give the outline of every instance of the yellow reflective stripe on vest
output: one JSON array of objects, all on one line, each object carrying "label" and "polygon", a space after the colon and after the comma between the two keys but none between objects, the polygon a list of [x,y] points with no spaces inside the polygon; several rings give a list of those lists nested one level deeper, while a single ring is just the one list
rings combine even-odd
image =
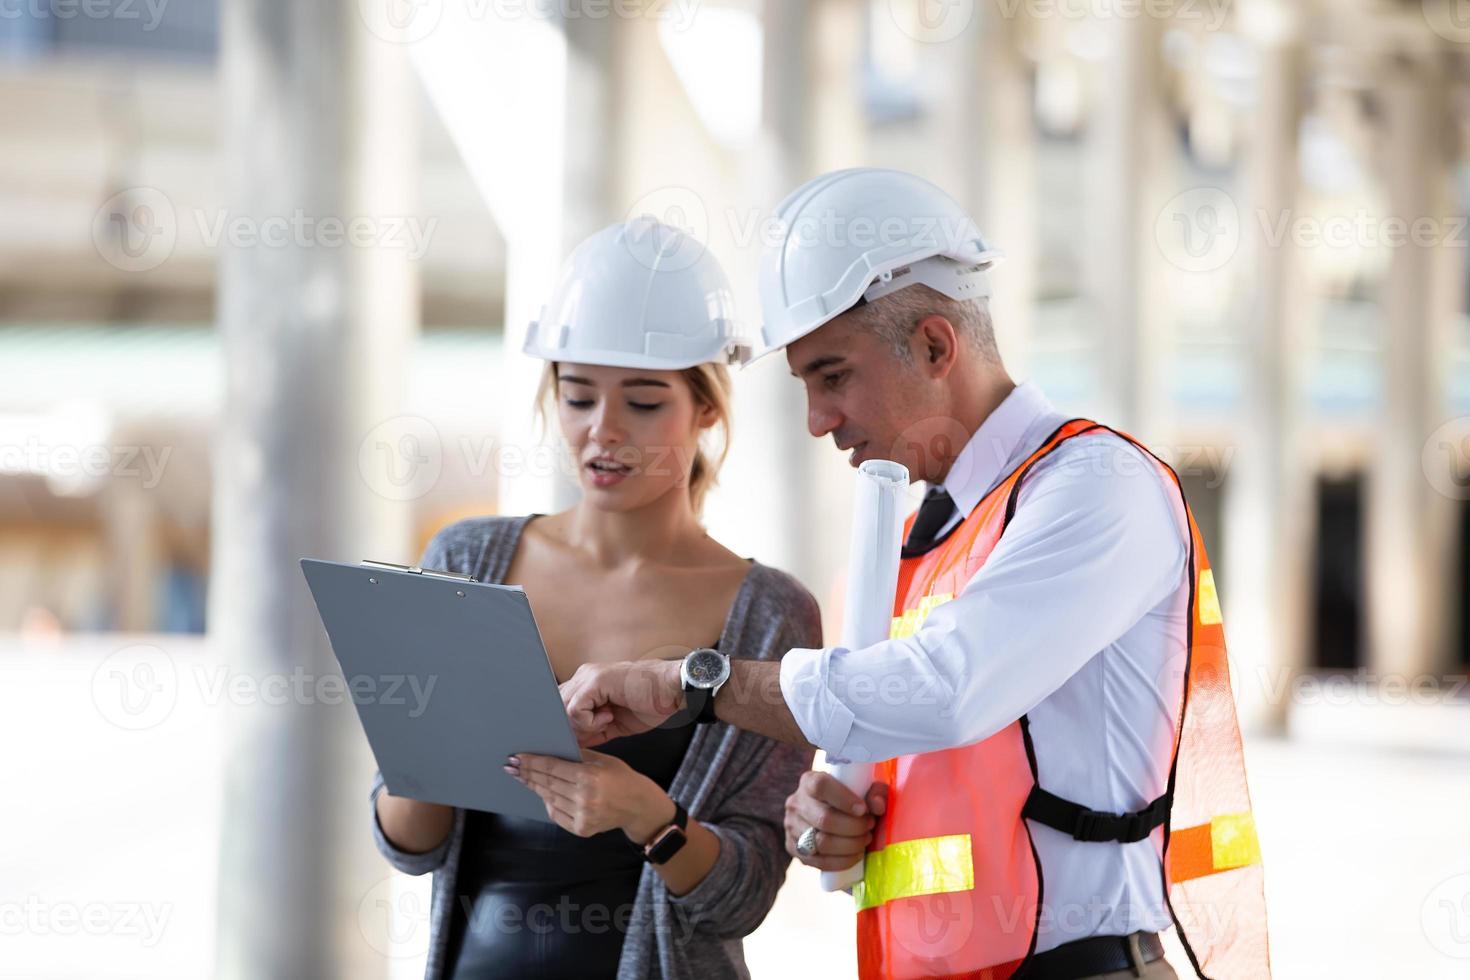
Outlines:
[{"label": "yellow reflective stripe on vest", "polygon": [[918,607],[904,610],[903,615],[892,617],[889,638],[899,638],[914,635],[933,609],[953,599],[953,592],[922,596]]},{"label": "yellow reflective stripe on vest", "polygon": [[1199,622],[1203,625],[1221,624],[1223,618],[1213,573],[1211,569],[1202,569],[1199,573],[1198,580],[1197,605]]},{"label": "yellow reflective stripe on vest", "polygon": [[879,851],[866,854],[864,878],[854,886],[853,895],[859,910],[875,907],[900,898],[971,890],[974,886],[974,871],[970,834],[958,834],[893,843]]},{"label": "yellow reflective stripe on vest", "polygon": [[1168,856],[1170,880],[1176,883],[1261,863],[1261,855],[1253,815],[1249,812],[1216,815],[1206,824],[1171,829],[1168,847]]},{"label": "yellow reflective stripe on vest", "polygon": [[1260,863],[1261,855],[1253,815],[1246,813],[1219,815],[1211,819],[1210,826],[1212,861],[1215,870],[1226,870]]}]

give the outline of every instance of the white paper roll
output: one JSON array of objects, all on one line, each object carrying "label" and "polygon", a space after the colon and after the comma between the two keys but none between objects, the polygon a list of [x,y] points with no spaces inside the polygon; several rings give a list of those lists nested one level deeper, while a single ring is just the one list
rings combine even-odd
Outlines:
[{"label": "white paper roll", "polygon": [[[858,649],[882,641],[889,636],[899,567],[903,516],[902,496],[909,483],[909,473],[904,465],[888,460],[867,460],[860,465],[857,473],[841,644],[848,649]],[[830,771],[847,787],[863,797],[872,783],[873,763],[828,759]],[[860,860],[850,868],[839,872],[822,872],[822,888],[827,891],[846,890],[862,879],[864,863]]]}]

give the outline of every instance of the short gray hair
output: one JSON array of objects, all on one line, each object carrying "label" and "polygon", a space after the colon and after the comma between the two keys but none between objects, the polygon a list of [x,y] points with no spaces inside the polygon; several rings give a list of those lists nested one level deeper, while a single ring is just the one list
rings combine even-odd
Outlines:
[{"label": "short gray hair", "polygon": [[923,284],[914,284],[857,308],[854,313],[860,326],[872,330],[887,343],[901,361],[910,366],[915,362],[909,342],[919,322],[929,315],[939,315],[950,321],[961,338],[968,343],[983,357],[997,364],[1000,360],[987,298],[955,300]]}]

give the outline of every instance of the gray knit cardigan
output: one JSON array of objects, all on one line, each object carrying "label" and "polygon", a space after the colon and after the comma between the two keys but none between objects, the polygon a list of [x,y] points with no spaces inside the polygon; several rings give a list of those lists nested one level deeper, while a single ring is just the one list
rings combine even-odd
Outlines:
[{"label": "gray knit cardigan", "polygon": [[[705,879],[683,896],[671,895],[651,866],[642,871],[617,973],[618,980],[657,978],[748,978],[740,940],[755,930],[771,909],[790,862],[784,848],[783,805],[813,758],[810,749],[780,743],[719,723],[698,728],[670,788],[670,794],[720,839],[720,856]],[[778,660],[789,648],[821,646],[821,626],[816,601],[793,577],[754,562],[727,617],[718,648],[736,658]],[[411,875],[434,873],[426,980],[439,980],[449,972],[446,960],[452,902],[459,901],[456,879],[464,836],[465,812],[456,807],[450,838],[433,851],[417,854],[401,851],[386,839],[376,817],[376,799],[384,784],[379,772],[371,786],[372,826],[378,848],[394,868]],[[440,530],[430,542],[421,561],[422,567],[470,573],[483,582],[502,582],[528,518],[477,517],[459,521]]]}]

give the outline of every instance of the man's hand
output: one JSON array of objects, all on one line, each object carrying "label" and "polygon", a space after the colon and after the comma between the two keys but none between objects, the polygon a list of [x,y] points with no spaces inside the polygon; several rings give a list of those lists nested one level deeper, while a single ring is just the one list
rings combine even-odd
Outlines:
[{"label": "man's hand", "polygon": [[648,660],[640,661],[581,665],[569,680],[559,686],[571,725],[581,746],[595,746],[614,738],[645,732],[660,724],[685,705],[677,660]]},{"label": "man's hand", "polygon": [[[886,812],[887,784],[873,783],[864,801],[830,774],[819,771],[807,771],[801,778],[798,789],[786,800],[785,815],[786,845],[788,852],[806,865],[826,871],[842,871],[861,861],[872,838],[876,819]],[[796,852],[796,844],[799,837],[809,827],[817,828],[815,856],[805,857]]]}]

